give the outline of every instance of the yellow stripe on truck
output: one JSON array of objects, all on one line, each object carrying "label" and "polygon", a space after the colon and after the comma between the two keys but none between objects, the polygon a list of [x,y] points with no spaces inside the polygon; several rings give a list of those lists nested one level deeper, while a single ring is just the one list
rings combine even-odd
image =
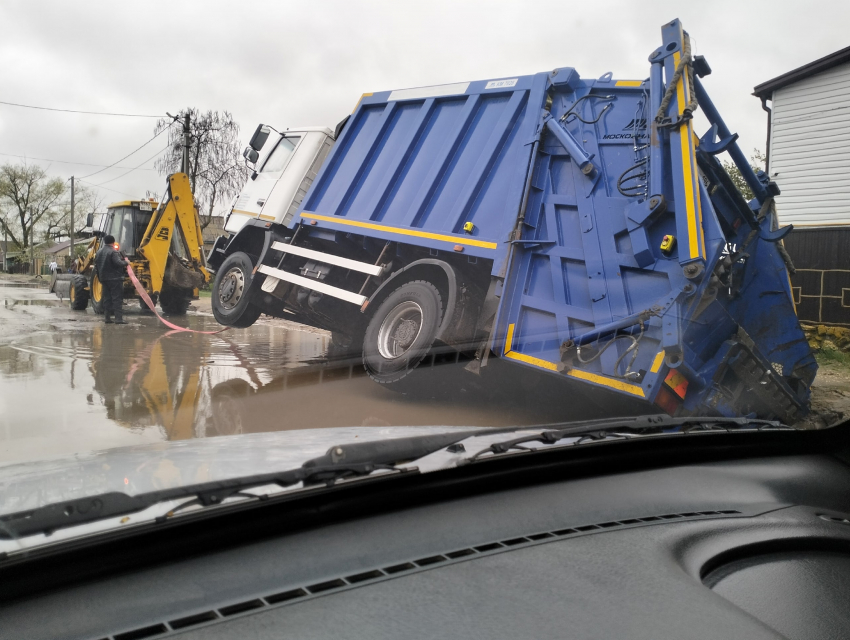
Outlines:
[{"label": "yellow stripe on truck", "polygon": [[384,232],[430,239],[464,245],[479,247],[487,249],[497,249],[497,243],[471,239],[467,237],[445,235],[377,224],[347,219],[336,216],[326,216],[308,212],[302,212],[301,217],[305,219],[318,220],[342,225],[368,229]]},{"label": "yellow stripe on truck", "polygon": [[[692,125],[689,121],[678,128],[680,140],[683,173],[689,236],[688,250],[690,259],[704,257],[704,249],[701,253],[701,246],[697,223],[697,203],[695,194],[694,175],[694,168],[695,160],[691,145],[692,131]],[[677,92],[678,114],[682,115],[687,104],[685,89],[687,74],[683,73],[681,80],[677,85]],[[678,66],[681,56],[678,51],[673,54],[674,63]]]},{"label": "yellow stripe on truck", "polygon": [[640,87],[644,82],[640,80],[619,80],[615,82],[615,86]]},{"label": "yellow stripe on truck", "polygon": [[650,371],[652,373],[657,373],[660,368],[665,356],[665,350],[661,350],[656,356],[651,366]]},{"label": "yellow stripe on truck", "polygon": [[[579,370],[573,369],[565,372],[567,376],[601,385],[639,397],[645,398],[644,390],[639,386],[630,384],[613,378]],[[531,356],[512,351],[515,324],[510,324],[507,331],[504,357],[519,361],[552,371],[558,371],[559,368],[557,364]]]}]

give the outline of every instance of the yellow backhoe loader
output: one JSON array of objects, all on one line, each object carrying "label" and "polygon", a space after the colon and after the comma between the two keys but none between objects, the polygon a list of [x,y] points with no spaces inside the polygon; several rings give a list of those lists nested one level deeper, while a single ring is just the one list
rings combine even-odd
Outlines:
[{"label": "yellow backhoe loader", "polygon": [[[89,302],[96,313],[102,313],[103,287],[94,271],[94,257],[106,235],[114,236],[117,247],[129,260],[135,274],[153,300],[157,301],[164,312],[171,315],[183,315],[191,300],[198,298],[198,289],[209,281],[210,275],[206,267],[200,223],[188,176],[184,173],[176,173],[169,176],[164,200],[160,204],[149,200],[125,201],[112,204],[101,219],[84,255],[76,259],[74,273],[70,275],[68,296],[72,310],[85,310]],[[143,311],[148,307],[139,297],[128,276],[124,281],[124,299],[137,298]]]}]

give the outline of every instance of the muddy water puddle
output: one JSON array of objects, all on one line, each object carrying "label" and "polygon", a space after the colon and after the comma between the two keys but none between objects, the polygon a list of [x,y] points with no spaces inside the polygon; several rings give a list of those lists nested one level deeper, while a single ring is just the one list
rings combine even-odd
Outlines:
[{"label": "muddy water puddle", "polygon": [[[65,306],[41,311],[77,324],[60,324],[0,343],[0,464],[142,443],[297,429],[349,426],[432,425],[504,426],[542,423],[600,415],[585,403],[580,408],[562,388],[547,389],[546,382],[518,369],[494,383],[463,371],[461,364],[418,369],[415,388],[404,394],[388,390],[367,377],[357,356],[335,351],[327,334],[266,322],[212,336],[168,331],[153,317],[127,311],[128,326],[104,325],[89,312],[70,317]],[[197,314],[178,319],[179,324],[206,331],[220,329],[212,317]],[[16,300],[9,313],[27,314],[27,307],[49,307],[54,303],[36,294],[32,300]]]}]

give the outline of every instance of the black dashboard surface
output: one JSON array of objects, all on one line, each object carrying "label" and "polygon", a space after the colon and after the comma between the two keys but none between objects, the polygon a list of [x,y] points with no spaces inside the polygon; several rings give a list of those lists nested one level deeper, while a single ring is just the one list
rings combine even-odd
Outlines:
[{"label": "black dashboard surface", "polygon": [[230,539],[231,548],[111,575],[0,604],[0,638],[67,638],[134,640],[145,638],[489,638],[749,638],[850,638],[850,467],[830,455],[800,455],[688,465],[553,482],[428,504],[246,543]]}]

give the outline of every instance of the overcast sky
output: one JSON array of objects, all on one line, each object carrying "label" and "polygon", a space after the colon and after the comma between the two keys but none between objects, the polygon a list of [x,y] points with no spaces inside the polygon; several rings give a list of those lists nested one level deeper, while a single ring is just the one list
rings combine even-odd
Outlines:
[{"label": "overcast sky", "polygon": [[[259,121],[280,127],[334,125],[346,115],[364,92],[529,74],[571,65],[586,79],[611,71],[616,78],[642,79],[648,75],[647,55],[660,45],[660,26],[675,17],[681,18],[698,54],[705,55],[714,72],[704,84],[748,156],[754,147],[764,150],[766,115],[751,90],[758,84],[849,45],[850,2],[722,1],[690,2],[616,1],[417,1],[294,0],[289,2],[142,0],[131,2],[0,0],[0,101],[64,109],[160,115],[187,107],[232,111],[246,142]],[[136,149],[152,136],[155,119],[83,115],[0,106],[0,162],[15,162],[23,155],[60,177],[85,177]],[[143,196],[146,190],[162,192],[163,179],[152,168],[154,155],[165,149],[164,135],[114,167],[85,179],[100,186],[105,202]]]}]

